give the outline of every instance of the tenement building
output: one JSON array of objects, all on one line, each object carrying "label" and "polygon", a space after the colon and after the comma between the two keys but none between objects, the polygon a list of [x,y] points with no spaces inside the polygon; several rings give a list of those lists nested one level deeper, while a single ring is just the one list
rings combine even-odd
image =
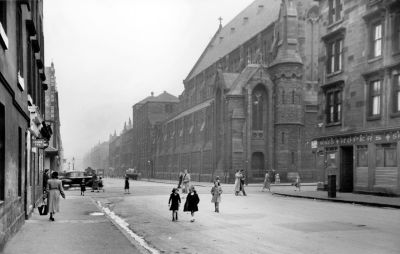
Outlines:
[{"label": "tenement building", "polygon": [[178,98],[164,91],[156,97],[152,91],[150,96],[133,105],[132,110],[133,123],[130,118],[128,124],[125,123],[121,134],[117,136],[116,132],[110,136],[109,143],[109,169],[111,175],[119,176],[123,176],[128,169],[134,169],[142,173],[142,177],[150,177],[154,175],[154,154],[156,150],[156,140],[157,126],[161,125],[176,109]]},{"label": "tenement building", "polygon": [[320,171],[320,179],[326,182],[328,175],[336,175],[337,185],[340,191],[370,192],[392,194],[400,194],[400,176],[399,172],[400,136],[400,2],[393,0],[371,0],[367,1],[361,0],[348,1],[338,0],[321,0],[320,5],[321,14],[319,23],[322,34],[322,42],[319,48],[319,78],[320,82],[319,99],[320,108],[318,118],[319,134],[313,146],[316,150],[318,167]]},{"label": "tenement building", "polygon": [[[171,177],[176,178],[179,171],[186,169],[190,172],[193,180],[209,181],[218,175],[223,181],[233,182],[235,170],[245,169],[248,181],[262,180],[267,170],[274,169],[284,181],[290,172],[298,173],[304,179],[312,179],[316,177],[315,157],[311,149],[311,138],[315,135],[317,114],[318,68],[318,48],[319,42],[318,27],[319,18],[318,3],[310,0],[301,1],[291,0],[256,0],[225,26],[220,26],[184,81],[184,91],[180,96],[176,112],[157,127],[156,137],[149,144],[156,144],[155,148],[141,147],[137,152],[150,154],[151,158],[141,158],[141,163],[148,159],[148,169],[154,177],[166,178]],[[142,122],[142,118],[134,117],[134,121]],[[147,138],[152,135],[138,135]]]},{"label": "tenement building", "polygon": [[45,150],[45,155],[44,168],[59,172],[63,171],[63,150],[62,143],[60,127],[61,128],[59,109],[59,97],[57,85],[55,72],[54,63],[52,62],[50,67],[46,67],[45,70],[46,75],[48,88],[45,93],[45,121],[51,128],[53,134],[49,141],[49,146]]},{"label": "tenement building", "polygon": [[[105,170],[104,174],[109,175],[107,171],[109,167],[109,141],[105,141],[107,142],[100,142],[92,148],[90,150],[84,157],[83,160],[83,167],[84,169],[89,167],[95,170]],[[111,135],[110,138],[111,140]]]},{"label": "tenement building", "polygon": [[0,253],[6,241],[21,227],[25,220],[31,213],[42,195],[42,176],[45,141],[50,139],[50,130],[44,121],[45,106],[44,99],[44,92],[48,87],[42,82],[46,79],[44,69],[44,40],[42,23],[43,17],[43,1],[0,1]]}]

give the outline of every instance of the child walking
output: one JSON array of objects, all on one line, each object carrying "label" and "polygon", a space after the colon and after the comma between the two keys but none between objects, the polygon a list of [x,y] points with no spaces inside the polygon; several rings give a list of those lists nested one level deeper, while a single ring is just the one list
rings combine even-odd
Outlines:
[{"label": "child walking", "polygon": [[301,189],[301,181],[300,176],[297,176],[296,181],[295,179],[294,185],[297,189],[295,189],[295,192],[298,188],[299,192]]},{"label": "child walking", "polygon": [[191,212],[191,216],[192,216],[191,222],[193,222],[195,221],[194,214],[197,210],[198,212],[198,204],[200,200],[194,187],[195,186],[191,186],[189,190],[189,192],[186,198],[186,201],[184,207],[184,212]]},{"label": "child walking", "polygon": [[127,192],[127,194],[131,193],[129,191],[129,178],[127,175],[125,178],[125,187],[124,185],[125,195]]},{"label": "child walking", "polygon": [[80,184],[81,194],[83,196],[84,196],[86,189],[86,184],[84,179],[83,178]]},{"label": "child walking", "polygon": [[214,185],[211,190],[212,198],[211,202],[215,204],[215,212],[219,213],[219,204],[221,201],[222,188],[221,187],[219,181],[215,181],[214,184]]},{"label": "child walking", "polygon": [[173,188],[169,200],[168,204],[170,207],[169,211],[170,209],[172,212],[172,221],[178,221],[178,212],[181,201],[180,196],[178,192],[178,188]]}]

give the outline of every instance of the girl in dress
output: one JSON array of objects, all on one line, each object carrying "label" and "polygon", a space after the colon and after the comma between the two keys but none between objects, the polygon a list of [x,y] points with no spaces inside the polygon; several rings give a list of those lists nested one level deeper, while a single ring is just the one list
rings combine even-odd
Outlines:
[{"label": "girl in dress", "polygon": [[81,194],[83,197],[86,190],[86,186],[85,181],[83,178],[80,184],[81,192]]},{"label": "girl in dress", "polygon": [[127,194],[131,193],[129,191],[129,178],[127,175],[125,178],[125,186],[124,187],[125,193],[129,193]]},{"label": "girl in dress", "polygon": [[178,219],[178,212],[181,201],[180,196],[178,192],[178,188],[173,188],[169,200],[168,204],[170,207],[171,212],[172,210],[172,221],[177,221]]},{"label": "girl in dress", "polygon": [[262,191],[265,191],[263,190],[268,189],[269,192],[270,190],[270,183],[271,185],[270,176],[268,172],[265,174],[265,177],[263,186]]},{"label": "girl in dress", "polygon": [[184,207],[184,212],[191,212],[191,216],[192,216],[191,222],[193,222],[195,221],[194,214],[197,210],[198,212],[198,204],[200,200],[194,187],[195,186],[191,186],[189,190],[189,194],[187,195],[186,200]]}]

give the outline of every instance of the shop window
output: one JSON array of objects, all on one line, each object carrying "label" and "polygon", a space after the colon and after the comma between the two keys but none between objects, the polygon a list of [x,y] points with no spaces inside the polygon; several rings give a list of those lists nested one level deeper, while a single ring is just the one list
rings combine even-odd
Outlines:
[{"label": "shop window", "polygon": [[328,55],[327,62],[327,72],[328,74],[338,72],[342,70],[343,49],[343,39],[341,38],[333,41],[329,42],[326,44],[327,50],[327,57]]},{"label": "shop window", "polygon": [[400,74],[393,76],[393,112],[396,113],[400,112]]},{"label": "shop window", "polygon": [[370,83],[369,88],[369,97],[368,101],[369,107],[369,116],[374,117],[380,116],[381,114],[381,106],[382,88],[382,84],[381,80],[375,80]]},{"label": "shop window", "polygon": [[341,98],[342,94],[341,90],[335,89],[333,90],[328,90],[326,93],[326,120],[327,124],[329,124],[340,123],[341,119],[342,102]]},{"label": "shop window", "polygon": [[342,1],[340,0],[329,0],[329,24],[331,24],[340,21],[342,18]]},{"label": "shop window", "polygon": [[397,145],[394,143],[390,144],[382,144],[376,145],[376,166],[379,167],[397,167]]},{"label": "shop window", "polygon": [[361,146],[357,146],[357,167],[368,167],[368,147],[367,145],[363,145]]}]

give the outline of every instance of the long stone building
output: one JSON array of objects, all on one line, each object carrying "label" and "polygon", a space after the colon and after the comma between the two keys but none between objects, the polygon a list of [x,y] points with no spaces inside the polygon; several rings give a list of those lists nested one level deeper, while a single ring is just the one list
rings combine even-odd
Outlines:
[{"label": "long stone building", "polygon": [[329,175],[335,175],[339,190],[343,191],[370,192],[400,195],[400,179],[399,168],[400,138],[400,1],[389,0],[385,1],[374,0],[364,1],[359,0],[349,1],[319,0],[321,13],[320,18],[322,43],[320,44],[319,73],[320,87],[319,102],[321,106],[319,111],[318,122],[320,126],[314,147],[318,155],[317,163],[320,171],[321,181],[326,182]]},{"label": "long stone building", "polygon": [[22,225],[25,219],[29,217],[43,193],[42,184],[42,178],[45,142],[49,140],[51,135],[51,130],[44,121],[45,107],[44,93],[48,86],[44,83],[46,79],[44,67],[43,4],[42,0],[35,1],[0,1],[0,253],[5,243]]},{"label": "long stone building", "polygon": [[224,181],[233,182],[235,170],[245,169],[248,181],[262,180],[266,171],[274,168],[284,181],[289,172],[299,173],[302,178],[307,180],[316,178],[314,156],[311,150],[311,139],[316,127],[317,104],[318,27],[318,7],[316,1],[256,0],[225,26],[220,26],[210,42],[184,81],[184,90],[179,99],[178,112],[160,126],[156,139],[157,149],[153,156],[155,172],[153,176],[164,178],[171,174],[176,175],[184,169],[189,169],[194,180],[209,181],[216,176],[220,176]]}]

